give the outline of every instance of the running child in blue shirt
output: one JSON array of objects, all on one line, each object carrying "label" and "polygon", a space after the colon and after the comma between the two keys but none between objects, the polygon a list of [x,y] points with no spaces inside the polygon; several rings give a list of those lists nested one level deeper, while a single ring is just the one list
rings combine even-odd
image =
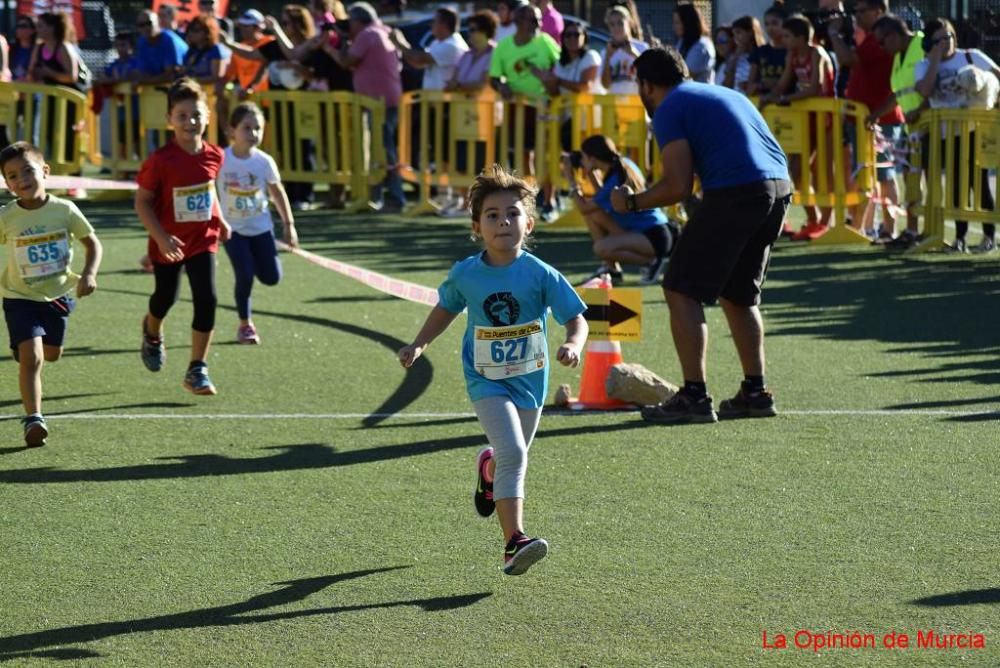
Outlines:
[{"label": "running child in blue shirt", "polygon": [[464,309],[468,308],[468,321],[463,341],[462,358],[468,393],[491,447],[482,449],[477,458],[477,486],[473,496],[476,510],[483,518],[497,512],[506,545],[503,570],[507,575],[520,575],[547,554],[548,544],[543,538],[528,538],[523,529],[524,480],[527,468],[527,453],[538,425],[548,385],[547,315],[550,308],[557,322],[566,327],[566,339],[557,351],[556,360],[566,366],[577,366],[589,330],[583,315],[586,307],[568,281],[559,272],[523,249],[535,225],[535,189],[498,165],[479,175],[469,192],[473,238],[483,242],[484,250],[456,264],[439,290],[439,300],[413,342],[397,353],[402,366],[409,368]]}]

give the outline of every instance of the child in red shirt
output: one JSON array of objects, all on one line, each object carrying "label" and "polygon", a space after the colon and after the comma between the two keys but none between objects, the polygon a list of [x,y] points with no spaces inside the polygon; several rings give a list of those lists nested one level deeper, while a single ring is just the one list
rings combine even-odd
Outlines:
[{"label": "child in red shirt", "polygon": [[149,233],[148,253],[153,265],[155,286],[143,324],[142,362],[151,371],[160,371],[167,356],[163,342],[163,321],[178,297],[181,269],[186,270],[191,288],[193,305],[191,360],[182,385],[194,394],[215,395],[216,389],[208,375],[206,360],[213,333],[216,307],[215,258],[219,242],[229,239],[231,229],[222,216],[215,188],[215,181],[223,161],[223,150],[204,141],[202,137],[210,118],[204,92],[193,79],[184,78],[175,82],[168,91],[168,120],[174,130],[173,140],[150,156],[143,164],[137,177],[138,189],[134,207],[140,220]]}]

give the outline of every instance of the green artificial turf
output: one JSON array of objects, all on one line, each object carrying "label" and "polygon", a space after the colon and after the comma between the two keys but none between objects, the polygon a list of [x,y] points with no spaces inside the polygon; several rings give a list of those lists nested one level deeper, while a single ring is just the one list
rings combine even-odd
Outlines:
[{"label": "green artificial turf", "polygon": [[[16,363],[3,357],[0,440],[0,662],[133,666],[477,666],[1000,665],[1000,566],[997,513],[1000,429],[1000,266],[995,258],[897,257],[875,250],[778,245],[765,294],[769,380],[783,413],[775,419],[677,427],[645,425],[635,413],[545,414],[529,460],[527,530],[550,540],[550,556],[519,579],[501,574],[501,537],[495,520],[479,520],[471,504],[474,454],[485,442],[467,400],[458,356],[464,320],[460,318],[407,374],[394,355],[419,329],[428,307],[394,299],[297,257],[283,255],[285,278],[279,286],[255,288],[254,305],[262,346],[236,346],[229,260],[220,254],[217,340],[208,363],[220,395],[195,398],[180,387],[188,353],[191,310],[187,286],[167,322],[168,363],[158,375],[145,371],[138,358],[139,328],[153,280],[137,270],[146,239],[127,206],[84,205],[106,246],[98,291],[72,315],[64,360],[44,367],[45,408],[52,434],[45,449],[22,448]],[[315,212],[299,216],[302,244],[317,253],[434,287],[454,262],[475,251],[465,224],[427,219],[374,218]],[[624,356],[678,382],[678,369],[659,288],[644,288],[643,341],[623,344]],[[742,376],[719,308],[709,308],[709,388],[718,400],[734,392]],[[541,230],[535,252],[576,281],[596,266],[584,233]],[[800,631],[872,633],[879,649],[764,649],[762,639]],[[916,648],[918,631],[984,634],[983,650]],[[890,631],[911,634],[911,649],[885,650],[881,638]],[[551,385],[579,383],[579,370],[555,368]]]}]

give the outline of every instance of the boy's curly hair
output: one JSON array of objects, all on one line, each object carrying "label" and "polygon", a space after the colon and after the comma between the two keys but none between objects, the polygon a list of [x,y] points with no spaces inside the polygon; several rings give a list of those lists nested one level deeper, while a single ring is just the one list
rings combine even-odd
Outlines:
[{"label": "boy's curly hair", "polygon": [[497,163],[481,172],[470,188],[468,193],[469,207],[473,221],[478,221],[482,214],[483,203],[486,197],[498,192],[511,192],[516,194],[523,205],[529,218],[535,219],[536,215],[535,200],[538,190],[514,172],[506,169]]}]

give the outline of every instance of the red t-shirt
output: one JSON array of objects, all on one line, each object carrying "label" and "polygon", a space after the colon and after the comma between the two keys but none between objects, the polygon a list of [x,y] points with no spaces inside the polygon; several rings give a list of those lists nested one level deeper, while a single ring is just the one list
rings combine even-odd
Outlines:
[{"label": "red t-shirt", "polygon": [[[223,149],[205,142],[199,154],[189,154],[172,140],[167,145],[157,150],[144,162],[136,179],[139,186],[155,193],[154,208],[159,222],[167,233],[176,237],[184,243],[183,252],[186,258],[205,252],[217,252],[220,223],[222,218],[215,188],[215,181],[223,162]],[[154,263],[171,264],[161,254],[157,243],[150,237],[147,251]]]},{"label": "red t-shirt", "polygon": [[[891,77],[893,57],[881,49],[874,34],[868,33],[864,40],[856,48],[857,63],[851,68],[845,95],[847,99],[864,103],[872,111],[888,99],[891,94]],[[897,105],[893,110],[881,117],[878,122],[885,124],[902,124],[905,118]]]}]

